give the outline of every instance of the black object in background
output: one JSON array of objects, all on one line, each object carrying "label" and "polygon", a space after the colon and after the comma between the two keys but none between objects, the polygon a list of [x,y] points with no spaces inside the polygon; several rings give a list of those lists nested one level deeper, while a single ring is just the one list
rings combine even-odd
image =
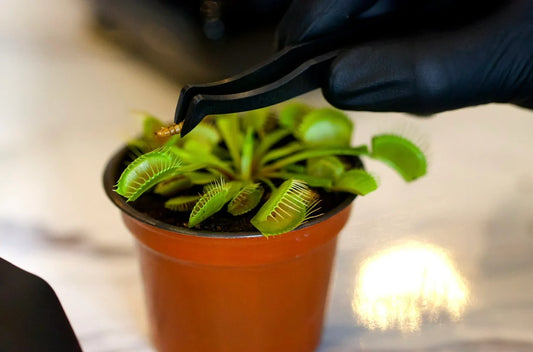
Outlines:
[{"label": "black object in background", "polygon": [[275,51],[275,34],[277,25],[288,6],[290,0],[90,0],[97,30],[102,35],[149,62],[165,74],[181,83],[200,83],[213,81],[237,74],[271,56]]},{"label": "black object in background", "polygon": [[0,258],[0,351],[5,352],[72,352],[81,351],[80,346],[62,307],[55,293],[49,284],[41,278],[27,272]]}]

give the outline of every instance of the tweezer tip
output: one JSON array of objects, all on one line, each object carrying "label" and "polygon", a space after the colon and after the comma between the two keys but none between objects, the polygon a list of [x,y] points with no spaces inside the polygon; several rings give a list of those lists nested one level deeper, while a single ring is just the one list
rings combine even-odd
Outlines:
[{"label": "tweezer tip", "polygon": [[178,104],[175,111],[174,116],[174,123],[178,124],[184,120],[183,113],[181,113],[182,108],[180,103],[178,103]]},{"label": "tweezer tip", "polygon": [[197,123],[191,122],[191,120],[184,120],[184,122],[182,128],[180,132],[180,136],[183,138],[184,137],[191,131],[196,127]]}]

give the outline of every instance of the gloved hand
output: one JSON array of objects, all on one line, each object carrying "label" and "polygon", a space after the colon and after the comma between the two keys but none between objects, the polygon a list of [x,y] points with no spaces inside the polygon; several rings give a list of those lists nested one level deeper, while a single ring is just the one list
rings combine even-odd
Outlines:
[{"label": "gloved hand", "polygon": [[11,352],[21,351],[28,352],[43,352],[47,351],[60,352],[81,352],[81,348],[57,297],[50,285],[42,279],[19,268],[0,258],[0,351]]},{"label": "gloved hand", "polygon": [[330,103],[338,108],[355,110],[407,112],[424,115],[469,106],[493,102],[512,103],[533,109],[533,0],[514,0],[506,1],[484,0],[293,0],[278,29],[279,46],[305,41],[334,31],[340,28],[355,26],[358,22],[382,19],[386,16],[398,17],[411,30],[399,36],[401,28],[383,25],[376,29],[384,33],[379,39],[357,44],[343,52],[331,65],[329,79],[323,86],[323,94]]}]

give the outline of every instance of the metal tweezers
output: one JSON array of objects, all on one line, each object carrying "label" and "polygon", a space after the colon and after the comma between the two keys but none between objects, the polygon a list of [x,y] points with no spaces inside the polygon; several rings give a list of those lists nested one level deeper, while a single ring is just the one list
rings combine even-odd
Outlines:
[{"label": "metal tweezers", "polygon": [[276,104],[321,87],[325,83],[327,71],[331,63],[348,44],[360,41],[368,32],[364,26],[359,26],[346,31],[339,31],[312,41],[287,47],[276,54],[264,63],[238,75],[217,82],[198,85],[189,85],[182,88],[176,109],[174,122],[178,124],[183,122],[180,135],[184,136],[194,128],[206,115],[239,112],[252,110]]}]

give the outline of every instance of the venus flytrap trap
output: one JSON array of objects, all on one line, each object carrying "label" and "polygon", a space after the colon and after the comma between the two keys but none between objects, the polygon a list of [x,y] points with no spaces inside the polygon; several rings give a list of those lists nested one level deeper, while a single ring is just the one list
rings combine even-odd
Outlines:
[{"label": "venus flytrap trap", "polygon": [[407,181],[412,181],[426,173],[427,166],[427,162],[425,154],[421,152],[420,148],[417,145],[406,138],[395,134],[384,134],[373,137],[371,142],[372,146],[372,158],[381,160],[393,168]]},{"label": "venus flytrap trap", "polygon": [[179,170],[182,163],[181,159],[171,151],[171,147],[166,148],[162,147],[146,154],[142,155],[136,159],[126,168],[117,184],[116,192],[127,198],[128,201],[135,201],[141,195],[152,187],[174,175],[182,170]]},{"label": "venus flytrap trap", "polygon": [[370,145],[350,146],[354,124],[343,112],[329,108],[314,109],[301,103],[288,103],[278,111],[268,108],[237,114],[231,114],[208,117],[184,138],[178,137],[179,126],[166,127],[161,121],[146,114],[142,135],[128,144],[137,157],[124,170],[116,186],[116,192],[133,202],[143,194],[150,191],[163,198],[166,209],[178,212],[190,212],[187,226],[201,228],[204,221],[221,211],[238,219],[244,217],[265,236],[278,235],[295,229],[310,218],[319,216],[320,199],[336,192],[347,192],[363,196],[378,188],[375,176],[360,167],[359,157],[367,157],[382,161],[394,169],[405,181],[412,181],[424,175],[427,167],[425,155],[416,144],[404,137],[392,134],[376,135]]},{"label": "venus flytrap trap", "polygon": [[281,234],[297,227],[310,218],[317,209],[317,205],[319,201],[317,194],[314,192],[302,181],[291,178],[281,184],[279,188],[275,189],[272,193],[270,197],[250,221],[255,227],[261,231],[263,235],[268,236]]},{"label": "venus flytrap trap", "polygon": [[264,193],[264,189],[260,183],[253,183],[245,186],[241,189],[237,193],[228,204],[227,208],[229,213],[235,216],[241,215],[246,213],[254,209],[258,205],[261,200]]}]

